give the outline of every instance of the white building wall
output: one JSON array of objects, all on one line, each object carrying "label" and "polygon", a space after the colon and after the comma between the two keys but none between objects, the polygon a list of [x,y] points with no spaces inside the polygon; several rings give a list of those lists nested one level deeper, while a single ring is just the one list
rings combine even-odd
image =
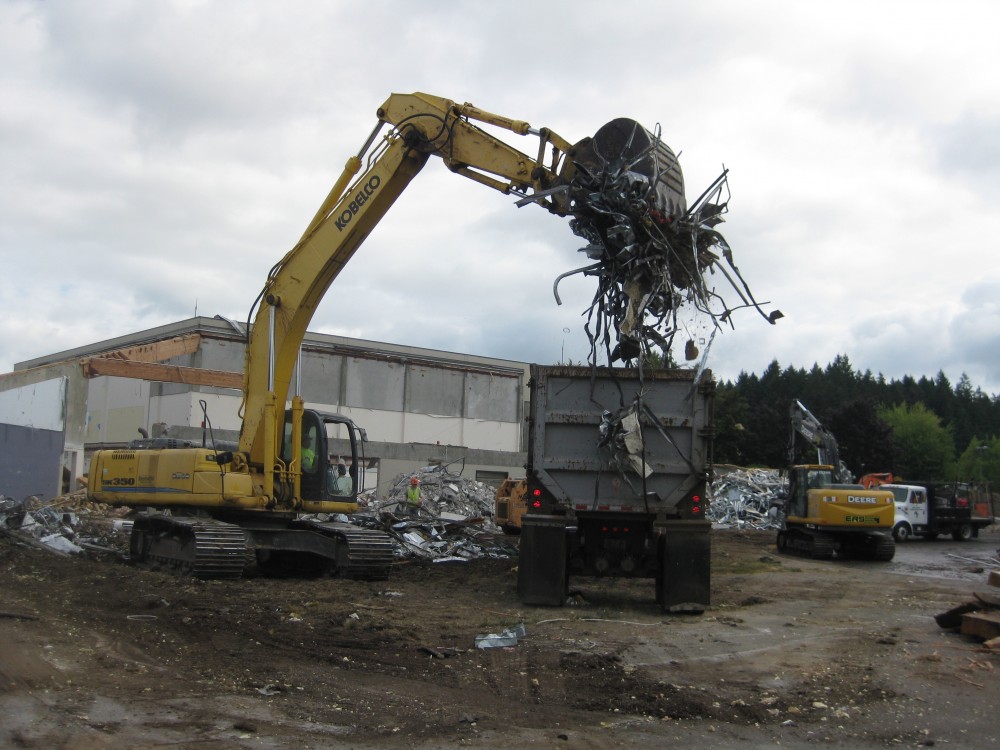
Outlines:
[{"label": "white building wall", "polygon": [[88,385],[85,440],[87,443],[118,442],[128,441],[136,437],[138,428],[147,426],[147,415],[149,404],[150,382],[129,378],[101,377],[91,379]]},{"label": "white building wall", "polygon": [[67,378],[60,377],[26,385],[0,392],[0,423],[46,430],[63,431],[65,426],[65,405]]},{"label": "white building wall", "polygon": [[463,427],[463,442],[459,444],[478,449],[516,451],[523,450],[520,446],[522,429],[520,423],[500,422],[481,420],[464,420]]},{"label": "white building wall", "polygon": [[483,446],[475,446],[464,442],[462,433],[464,420],[460,418],[455,418],[413,413],[407,413],[404,434],[400,442],[414,442],[449,445],[464,445],[470,448],[478,448]]}]

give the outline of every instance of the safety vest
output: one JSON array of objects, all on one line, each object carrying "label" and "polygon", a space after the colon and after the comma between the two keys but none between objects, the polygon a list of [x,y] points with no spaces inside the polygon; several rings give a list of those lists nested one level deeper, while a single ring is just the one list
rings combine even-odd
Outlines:
[{"label": "safety vest", "polygon": [[415,485],[407,488],[406,493],[406,501],[408,506],[413,507],[419,507],[421,504],[421,497],[422,495],[420,487]]}]

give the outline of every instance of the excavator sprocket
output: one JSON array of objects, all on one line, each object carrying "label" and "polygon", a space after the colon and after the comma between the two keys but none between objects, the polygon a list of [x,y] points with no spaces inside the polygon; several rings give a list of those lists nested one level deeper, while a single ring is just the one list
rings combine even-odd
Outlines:
[{"label": "excavator sprocket", "polygon": [[338,549],[333,574],[339,577],[364,580],[380,580],[388,578],[394,555],[394,549],[391,537],[382,531],[362,528],[348,523],[309,521],[300,521],[301,526],[317,532],[334,540]]},{"label": "excavator sprocket", "polygon": [[238,526],[208,518],[158,515],[141,515],[134,520],[130,541],[130,557],[133,563],[146,568],[169,571],[199,578],[240,578],[248,559],[248,541],[246,533]]}]

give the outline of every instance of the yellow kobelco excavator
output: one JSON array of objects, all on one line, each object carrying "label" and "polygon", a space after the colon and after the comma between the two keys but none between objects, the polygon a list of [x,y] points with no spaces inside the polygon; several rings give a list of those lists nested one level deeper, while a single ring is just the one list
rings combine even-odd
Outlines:
[{"label": "yellow kobelco excavator", "polygon": [[[791,425],[788,484],[781,507],[782,525],[777,536],[778,551],[798,553],[818,559],[830,559],[835,553],[843,557],[887,561],[894,557],[895,543],[892,534],[895,510],[894,496],[891,492],[869,489],[860,484],[853,483],[851,474],[839,456],[839,447],[833,435],[796,399],[790,407]],[[798,464],[796,446],[801,437],[817,452],[818,464]]]},{"label": "yellow kobelco excavator", "polygon": [[[431,156],[440,157],[451,171],[504,193],[519,196],[518,205],[535,202],[558,216],[576,216],[575,204],[567,188],[579,168],[605,156],[588,149],[589,137],[574,146],[549,130],[438,97],[417,93],[391,95],[377,111],[378,123],[358,153],[352,157],[296,245],[273,267],[251,311],[253,326],[248,326],[241,428],[238,444],[183,444],[161,438],[136,441],[127,449],[96,451],[91,460],[88,491],[93,501],[155,510],[136,516],[130,544],[133,561],[200,577],[239,577],[248,564],[280,563],[297,569],[317,564],[328,573],[347,577],[378,578],[387,576],[393,554],[388,534],[347,524],[305,519],[309,514],[349,513],[357,509],[358,477],[349,496],[333,497],[327,474],[327,426],[349,435],[355,467],[366,435],[348,418],[307,409],[297,394],[285,410],[301,342],[317,306],[346,263]],[[656,139],[658,158],[625,166],[641,173],[646,163],[647,178],[661,199],[657,206],[668,221],[667,208],[684,205],[683,183],[673,153]],[[499,139],[473,121],[538,141],[535,156],[529,156]],[[649,133],[633,121],[620,118],[603,127],[621,130],[620,140],[629,141],[636,132]]]}]

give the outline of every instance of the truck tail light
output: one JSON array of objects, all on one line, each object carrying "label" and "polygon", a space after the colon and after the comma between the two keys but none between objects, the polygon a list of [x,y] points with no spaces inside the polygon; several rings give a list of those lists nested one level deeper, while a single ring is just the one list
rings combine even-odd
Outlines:
[{"label": "truck tail light", "polygon": [[533,508],[537,509],[541,507],[542,503],[542,490],[536,487],[532,489],[531,493],[532,497],[532,501],[531,504]]},{"label": "truck tail light", "polygon": [[692,501],[692,513],[696,515],[700,515],[702,511],[701,503],[702,499],[700,495],[693,495],[691,499]]}]

